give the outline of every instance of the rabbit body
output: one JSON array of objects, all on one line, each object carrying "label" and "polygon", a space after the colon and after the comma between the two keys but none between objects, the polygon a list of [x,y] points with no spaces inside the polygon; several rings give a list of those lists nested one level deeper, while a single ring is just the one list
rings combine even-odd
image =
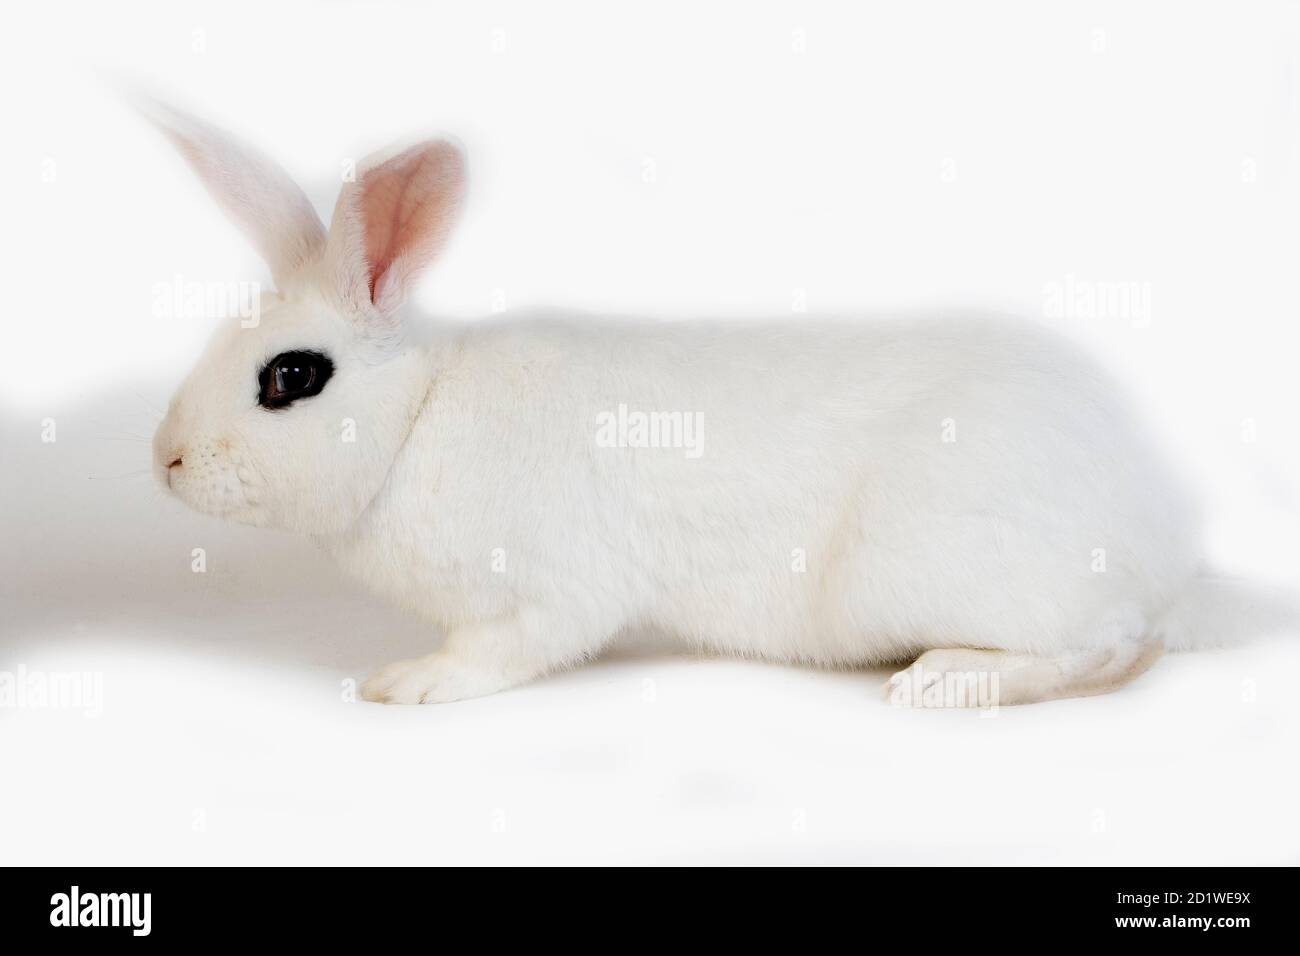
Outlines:
[{"label": "rabbit body", "polygon": [[[381,491],[348,531],[324,540],[343,565],[376,590],[455,633],[491,631],[502,658],[497,673],[530,676],[589,657],[624,628],[649,627],[714,651],[828,666],[904,660],[930,648],[977,647],[1051,656],[1140,639],[1194,573],[1197,558],[1191,509],[1106,379],[1067,343],[1026,324],[961,316],[843,323],[638,322],[523,316],[442,332],[428,349],[431,388]],[[619,408],[694,416],[699,447],[603,447],[598,426]]]}]

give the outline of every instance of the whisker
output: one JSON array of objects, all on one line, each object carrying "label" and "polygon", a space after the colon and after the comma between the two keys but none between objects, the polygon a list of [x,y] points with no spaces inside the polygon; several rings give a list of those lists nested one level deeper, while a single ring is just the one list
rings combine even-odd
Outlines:
[{"label": "whisker", "polygon": [[138,434],[138,429],[128,428],[124,427],[116,422],[108,422],[91,418],[90,422],[98,428],[108,432],[131,437],[142,438],[146,437]]},{"label": "whisker", "polygon": [[159,422],[165,417],[165,413],[153,406],[151,402],[138,392],[133,391],[133,393],[146,407],[151,414],[155,416]]},{"label": "whisker", "polygon": [[100,476],[88,475],[87,480],[119,480],[125,478],[138,477],[150,474],[150,469],[140,469],[117,475]]}]

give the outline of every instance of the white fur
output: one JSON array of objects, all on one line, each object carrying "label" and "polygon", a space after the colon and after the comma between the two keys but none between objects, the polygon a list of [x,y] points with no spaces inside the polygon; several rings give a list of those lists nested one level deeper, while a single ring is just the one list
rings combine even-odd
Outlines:
[{"label": "white fur", "polygon": [[[835,667],[909,660],[930,649],[970,648],[963,666],[987,666],[1015,687],[1008,702],[1096,692],[1133,677],[1158,654],[1162,621],[1196,583],[1198,522],[1191,505],[1108,378],[1064,340],[1022,323],[965,316],[753,323],[636,321],[544,314],[435,328],[423,345],[395,336],[392,310],[355,301],[366,259],[332,234],[332,251],[295,273],[283,297],[267,297],[260,328],[223,330],[179,392],[155,440],[158,474],[188,505],[235,520],[307,532],[365,584],[446,630],[445,644],[428,657],[383,668],[364,687],[371,700],[435,702],[485,695],[589,658],[628,628],[653,628],[712,651]],[[338,372],[320,395],[272,413],[254,403],[260,363],[289,348],[317,348],[332,355]],[[600,418],[620,407],[697,416],[699,449],[606,447],[597,441]],[[340,439],[348,419],[356,423],[355,444]],[[345,188],[347,210],[362,208]]]}]

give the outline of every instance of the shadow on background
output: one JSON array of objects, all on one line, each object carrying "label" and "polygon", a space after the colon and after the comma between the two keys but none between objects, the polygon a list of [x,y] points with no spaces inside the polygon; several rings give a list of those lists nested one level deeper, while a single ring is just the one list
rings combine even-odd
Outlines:
[{"label": "shadow on background", "polygon": [[[438,634],[431,626],[366,594],[308,541],[282,532],[240,527],[192,512],[157,486],[150,470],[150,438],[166,401],[164,389],[114,391],[45,411],[0,411],[0,446],[5,452],[0,474],[0,666],[33,645],[69,640],[106,639],[177,646],[202,645],[234,656],[363,669],[436,648]],[[195,548],[205,551],[206,571],[193,570]]]}]

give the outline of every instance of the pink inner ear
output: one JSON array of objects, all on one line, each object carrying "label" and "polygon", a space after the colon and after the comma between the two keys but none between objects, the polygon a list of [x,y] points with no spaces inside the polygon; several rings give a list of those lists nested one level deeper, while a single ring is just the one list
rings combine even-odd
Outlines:
[{"label": "pink inner ear", "polygon": [[360,206],[371,301],[378,305],[391,295],[403,296],[415,276],[431,259],[445,236],[454,207],[459,197],[462,180],[461,158],[456,148],[445,142],[426,142],[413,147],[367,171],[362,177]]}]

